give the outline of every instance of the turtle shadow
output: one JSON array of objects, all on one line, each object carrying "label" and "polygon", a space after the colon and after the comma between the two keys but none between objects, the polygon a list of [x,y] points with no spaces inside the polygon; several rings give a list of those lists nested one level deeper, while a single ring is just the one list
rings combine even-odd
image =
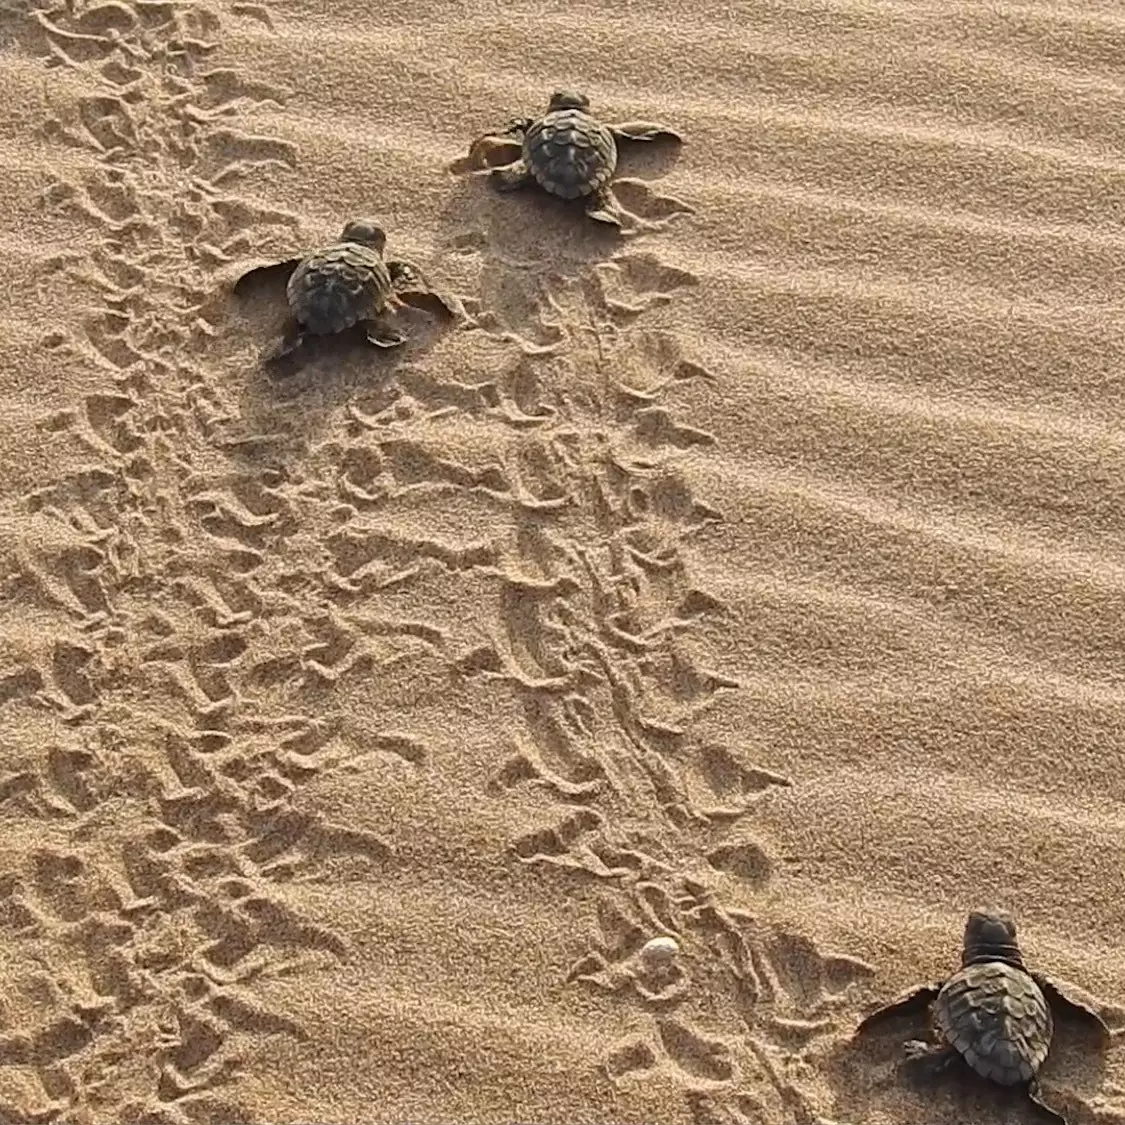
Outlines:
[{"label": "turtle shadow", "polygon": [[505,193],[495,190],[484,176],[450,174],[446,201],[438,221],[445,243],[456,253],[479,251],[487,259],[523,269],[555,269],[566,263],[577,269],[609,259],[630,241],[617,228],[591,220],[584,214],[582,202],[563,200],[535,187]]},{"label": "turtle shadow", "polygon": [[[959,1057],[939,1072],[905,1055],[904,1043],[928,1036],[928,1025],[923,1015],[894,1016],[859,1034],[850,1031],[822,1059],[822,1072],[833,1094],[833,1111],[843,1120],[864,1120],[888,1115],[895,1120],[924,1121],[929,1125],[962,1125],[966,1120],[1045,1125],[1058,1122],[1038,1109],[1019,1088],[1003,1088],[979,1076]],[[1072,1125],[1096,1119],[1091,1105],[1103,1084],[1108,1062],[1105,1042],[1086,1020],[1055,1012],[1055,1030],[1050,1053],[1040,1073],[1042,1096]]]}]

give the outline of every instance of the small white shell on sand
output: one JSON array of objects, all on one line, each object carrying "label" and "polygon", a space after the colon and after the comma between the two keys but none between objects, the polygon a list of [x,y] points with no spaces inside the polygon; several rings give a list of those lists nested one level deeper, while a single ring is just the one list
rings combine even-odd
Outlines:
[{"label": "small white shell on sand", "polygon": [[640,957],[644,965],[649,968],[662,968],[670,965],[679,952],[679,945],[674,939],[668,936],[659,936],[649,940],[640,950]]}]

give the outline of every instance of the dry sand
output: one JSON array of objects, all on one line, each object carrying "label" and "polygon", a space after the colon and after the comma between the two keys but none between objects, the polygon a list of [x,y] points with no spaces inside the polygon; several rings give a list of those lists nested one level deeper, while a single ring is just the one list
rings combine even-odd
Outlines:
[{"label": "dry sand", "polygon": [[[1026,3],[883,0],[409,4],[139,0],[8,1],[0,17],[3,328],[0,477],[4,485],[0,777],[0,1120],[16,1122],[603,1122],[714,1125],[1026,1121],[1019,1104],[955,1082],[919,1090],[894,1074],[895,1037],[848,1049],[849,1029],[870,1003],[953,968],[965,910],[993,899],[1016,912],[1029,959],[1113,1006],[1125,998],[1125,501],[1125,203],[1125,18],[1119,1]],[[475,329],[408,311],[409,345],[398,354],[325,347],[288,380],[270,383],[257,359],[279,325],[282,297],[233,298],[234,272],[331,238],[351,215],[370,215],[467,310]],[[665,227],[620,242],[536,191],[504,197],[450,167],[477,133],[536,110],[562,84],[580,87],[608,119],[656,119],[684,131],[685,147],[633,146],[623,153],[622,201]],[[1122,1051],[1086,1056],[1061,1033],[1047,1081],[1075,1122],[1125,1121]],[[683,952],[666,977],[641,971],[634,953],[656,933],[675,934]]]}]

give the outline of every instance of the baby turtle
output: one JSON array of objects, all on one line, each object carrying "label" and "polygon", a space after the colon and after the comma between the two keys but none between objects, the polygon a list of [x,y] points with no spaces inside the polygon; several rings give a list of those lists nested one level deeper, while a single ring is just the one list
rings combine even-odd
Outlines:
[{"label": "baby turtle", "polygon": [[307,336],[322,336],[340,333],[361,324],[368,343],[385,349],[403,344],[407,338],[387,321],[387,312],[403,306],[402,295],[411,292],[430,297],[452,316],[454,312],[445,300],[432,292],[417,266],[406,261],[383,258],[387,235],[379,225],[369,219],[353,219],[347,223],[337,241],[303,257],[253,269],[240,276],[236,288],[261,271],[285,270],[288,274],[286,290],[290,313],[281,339],[265,358],[272,362],[292,353],[303,344]]},{"label": "baby turtle", "polygon": [[[501,135],[521,140],[521,155],[508,164],[492,168],[486,173],[496,188],[505,191],[519,189],[537,183],[548,192],[566,200],[583,199],[589,218],[618,227],[622,226],[622,210],[613,193],[610,182],[616,170],[618,158],[617,141],[650,141],[662,137],[682,141],[681,135],[665,126],[646,122],[602,123],[589,113],[590,102],[585,95],[567,89],[553,93],[543,117],[518,119]],[[477,144],[490,138],[479,138]]]},{"label": "baby turtle", "polygon": [[1040,973],[1029,971],[1024,965],[1013,918],[998,909],[978,909],[970,912],[964,929],[961,968],[943,983],[928,984],[869,1014],[858,1026],[857,1032],[882,1019],[931,1006],[935,1042],[911,1041],[904,1045],[907,1058],[927,1063],[938,1071],[960,1057],[981,1077],[1006,1087],[1023,1087],[1031,1101],[1049,1116],[1063,1123],[1066,1119],[1042,1100],[1037,1076],[1049,1050],[1053,1032],[1052,1005],[1093,1021],[1107,1038],[1110,1031],[1095,1010],[1064,993],[1059,986]]}]

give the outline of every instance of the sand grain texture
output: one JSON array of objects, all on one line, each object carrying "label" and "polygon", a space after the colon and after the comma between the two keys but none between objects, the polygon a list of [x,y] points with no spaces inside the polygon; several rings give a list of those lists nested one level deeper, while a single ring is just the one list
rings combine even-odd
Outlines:
[{"label": "sand grain texture", "polygon": [[[3,576],[0,588],[0,1119],[16,1122],[595,1122],[738,1125],[1032,1120],[1015,1101],[954,1082],[920,1090],[894,1077],[895,1036],[849,1048],[848,1033],[867,1005],[953,968],[965,910],[993,898],[1016,911],[1029,960],[1091,991],[1125,1024],[1125,500],[1125,271],[1125,14],[1106,3],[801,2],[457,5],[49,0],[0,6],[0,254],[6,343],[0,377]],[[228,283],[242,268],[331,239],[356,214],[382,221],[393,253],[416,260],[466,307],[475,328],[408,312],[409,345],[393,355],[326,345],[281,383],[268,380],[257,357],[281,324],[280,290],[235,299]],[[540,109],[558,85],[581,87],[606,118],[665,121],[689,142],[625,149],[621,201],[664,228],[621,241],[534,190],[503,196],[451,168],[476,134]],[[1074,1122],[1125,1122],[1125,1067],[1117,1044],[1101,1059],[1064,1025],[1046,1079]],[[682,953],[667,977],[646,973],[635,954],[656,933],[674,934]]]}]

